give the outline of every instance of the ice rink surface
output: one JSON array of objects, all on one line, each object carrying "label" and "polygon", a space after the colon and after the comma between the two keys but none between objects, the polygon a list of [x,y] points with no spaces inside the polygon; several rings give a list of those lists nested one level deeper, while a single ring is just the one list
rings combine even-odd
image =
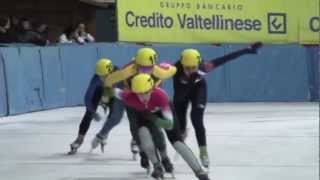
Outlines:
[{"label": "ice rink surface", "polygon": [[[210,176],[212,180],[319,180],[319,103],[215,103],[208,105],[205,116],[205,122],[207,129],[208,146],[210,151],[211,167]],[[83,145],[79,150],[78,154],[71,156],[66,155],[69,149],[69,144],[75,139],[80,121],[84,112],[84,107],[76,107],[44,111],[15,116],[0,118],[0,180],[144,180],[152,178],[146,176],[145,171],[138,165],[139,161],[133,161],[129,150],[130,134],[127,119],[123,119],[120,125],[114,128],[109,136],[108,142],[104,155],[98,149],[89,155],[91,141],[104,122],[93,122]],[[196,179],[190,169],[181,158],[174,160],[174,152],[170,144],[168,144],[170,154],[175,166],[177,180],[189,180]],[[187,142],[198,157],[198,150],[192,126],[189,121],[190,132]]]}]

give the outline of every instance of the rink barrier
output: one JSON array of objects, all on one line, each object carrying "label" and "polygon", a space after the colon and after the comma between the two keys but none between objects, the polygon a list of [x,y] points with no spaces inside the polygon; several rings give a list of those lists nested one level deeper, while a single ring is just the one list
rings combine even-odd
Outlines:
[{"label": "rink barrier", "polygon": [[308,81],[310,94],[310,99],[313,101],[320,101],[320,46],[317,47],[315,46],[312,47],[304,48],[306,60],[308,60],[307,61]]},{"label": "rink barrier", "polygon": [[7,94],[6,81],[5,75],[4,62],[2,53],[0,50],[0,117],[8,114]]},{"label": "rink barrier", "polygon": [[[123,66],[134,56],[136,51],[141,45],[121,43],[96,43],[83,46],[79,45],[62,45],[47,47],[29,47],[17,46],[0,48],[0,76],[0,116],[11,115],[60,107],[83,105],[85,91],[94,72],[95,64],[98,58],[104,57],[112,59],[115,65]],[[305,47],[297,45],[268,45],[263,47],[258,55],[247,55],[216,69],[207,76],[208,88],[208,102],[237,102],[260,101],[314,101],[319,99],[319,69],[317,65],[319,61],[318,49],[314,47]],[[184,48],[198,48],[204,60],[223,55],[245,46],[230,44],[220,46],[204,45],[174,45],[158,44],[153,46],[159,54],[159,61],[175,63]],[[172,97],[172,79],[162,85]]]},{"label": "rink barrier", "polygon": [[40,54],[42,70],[43,75],[44,93],[44,97],[43,101],[45,102],[43,108],[48,109],[52,108],[61,107],[65,105],[66,97],[66,90],[64,81],[63,68],[62,70],[63,64],[62,60],[60,57],[60,48],[58,47],[48,47],[44,48],[40,48]]},{"label": "rink barrier", "polygon": [[[224,66],[226,73],[226,81],[228,92],[229,93],[226,98],[231,101],[235,99],[238,101],[268,101],[272,100],[283,101],[303,101],[307,100],[309,95],[308,86],[308,73],[306,67],[306,60],[304,57],[304,49],[299,47],[298,45],[287,45],[280,48],[275,48],[271,46],[267,46],[263,48],[258,56],[264,57],[260,59],[255,56],[244,56],[240,60],[229,63]],[[227,51],[230,52],[240,48],[234,45],[229,47]]]}]

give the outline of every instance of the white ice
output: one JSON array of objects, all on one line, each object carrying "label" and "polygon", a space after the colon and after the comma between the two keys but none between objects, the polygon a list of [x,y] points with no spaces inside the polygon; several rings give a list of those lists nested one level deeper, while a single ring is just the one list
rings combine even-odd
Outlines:
[{"label": "white ice", "polygon": [[[217,103],[208,105],[205,116],[205,120],[211,163],[210,176],[212,180],[319,180],[319,103]],[[93,122],[83,145],[79,150],[79,153],[73,156],[67,156],[66,153],[69,149],[69,144],[76,137],[78,126],[84,112],[84,107],[58,109],[0,118],[0,180],[140,180],[151,179],[138,164],[138,161],[132,161],[129,146],[130,136],[127,119],[123,119],[121,124],[114,129],[109,136],[108,142],[104,155],[97,149],[93,154],[89,154],[91,140],[95,134],[101,127],[103,122]],[[196,179],[192,172],[183,160],[179,158],[174,162],[177,180],[187,180]],[[198,157],[198,151],[192,126],[188,123],[190,131],[187,142]],[[175,154],[170,144],[168,144],[170,154],[173,160]]]}]

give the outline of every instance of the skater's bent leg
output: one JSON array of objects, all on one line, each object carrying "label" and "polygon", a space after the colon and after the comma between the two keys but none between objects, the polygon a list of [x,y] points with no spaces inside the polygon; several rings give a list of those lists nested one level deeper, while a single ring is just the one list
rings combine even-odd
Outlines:
[{"label": "skater's bent leg", "polygon": [[154,143],[152,137],[148,128],[144,126],[141,126],[138,131],[139,137],[141,141],[141,146],[142,150],[146,153],[148,157],[154,165],[155,164],[159,164],[159,159],[158,159]]},{"label": "skater's bent leg", "polygon": [[188,105],[188,101],[184,101],[180,102],[174,101],[174,108],[176,115],[176,117],[179,122],[179,126],[180,130],[181,133],[185,133],[187,124],[187,117],[186,119]]},{"label": "skater's bent leg", "polygon": [[175,124],[172,130],[168,130],[166,131],[168,138],[176,151],[180,154],[182,158],[186,161],[189,166],[194,172],[196,174],[200,171],[202,170],[201,166],[196,157],[189,147],[183,142],[181,135],[179,126],[179,122],[175,121]]},{"label": "skater's bent leg", "polygon": [[194,94],[195,95],[191,97],[192,110],[191,108],[191,119],[195,132],[197,140],[199,146],[200,158],[202,165],[208,168],[209,168],[209,164],[210,162],[208,154],[206,138],[206,131],[204,125],[204,119],[203,119],[205,107],[206,107],[207,95],[207,91],[206,84],[201,85],[203,86],[199,86]]},{"label": "skater's bent leg", "polygon": [[140,143],[138,132],[137,115],[137,114],[134,109],[131,108],[127,106],[126,109],[127,116],[129,121],[130,131],[133,139],[136,143],[137,144],[139,145]]},{"label": "skater's bent leg", "polygon": [[102,138],[105,139],[106,139],[111,129],[117,125],[118,124],[119,124],[122,118],[124,111],[124,107],[121,101],[117,99],[113,99],[111,105],[110,104],[110,109],[108,117],[106,122],[105,122],[103,127],[97,135]]},{"label": "skater's bent leg", "polygon": [[192,107],[191,114],[191,118],[192,124],[194,128],[197,140],[199,147],[208,145],[207,144],[206,141],[206,132],[203,121],[204,107]]},{"label": "skater's bent leg", "polygon": [[85,136],[90,126],[93,116],[94,112],[91,112],[87,110],[85,113],[85,114],[79,126],[78,137],[79,135],[81,136]]},{"label": "skater's bent leg", "polygon": [[71,150],[70,151],[68,154],[74,154],[78,151],[77,150],[82,144],[84,140],[84,138],[89,128],[90,124],[92,120],[92,117],[94,113],[87,110],[83,118],[80,123],[77,137],[70,145]]},{"label": "skater's bent leg", "polygon": [[174,150],[175,149],[187,163],[189,166],[194,172],[195,173],[199,172],[202,168],[196,157],[189,147],[183,142],[181,141],[177,141],[173,143]]},{"label": "skater's bent leg", "polygon": [[168,157],[167,150],[166,142],[164,132],[157,126],[153,123],[151,123],[149,124],[150,132],[151,133],[156,149],[159,150],[160,155],[162,159],[166,158]]}]

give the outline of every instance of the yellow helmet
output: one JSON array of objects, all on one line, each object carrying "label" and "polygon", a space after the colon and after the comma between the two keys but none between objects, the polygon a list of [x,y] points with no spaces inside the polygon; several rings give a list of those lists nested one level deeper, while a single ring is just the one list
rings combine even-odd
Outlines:
[{"label": "yellow helmet", "polygon": [[131,88],[134,93],[144,93],[149,91],[153,89],[154,85],[154,81],[150,75],[148,74],[142,73],[137,75],[132,79],[131,84]]},{"label": "yellow helmet", "polygon": [[155,65],[157,57],[157,55],[154,49],[150,48],[140,48],[137,52],[136,56],[135,57],[135,62],[137,65],[144,66],[151,66]]},{"label": "yellow helmet", "polygon": [[198,66],[201,62],[201,57],[199,51],[195,49],[185,49],[181,54],[181,64],[184,66],[192,67],[194,66]]},{"label": "yellow helmet", "polygon": [[108,74],[113,70],[113,66],[111,60],[103,58],[99,60],[98,60],[96,64],[96,74],[100,76],[103,76]]}]

